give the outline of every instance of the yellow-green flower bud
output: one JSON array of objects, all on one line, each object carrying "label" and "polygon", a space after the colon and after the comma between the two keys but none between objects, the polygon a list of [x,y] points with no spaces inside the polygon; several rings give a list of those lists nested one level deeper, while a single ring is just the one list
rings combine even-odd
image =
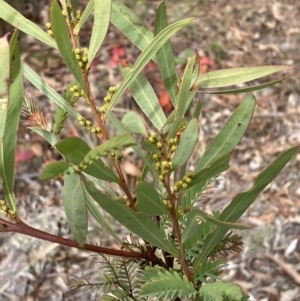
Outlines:
[{"label": "yellow-green flower bud", "polygon": [[87,55],[88,53],[88,49],[89,48],[85,47],[83,49],[84,54]]},{"label": "yellow-green flower bud", "polygon": [[109,92],[111,93],[115,93],[117,90],[118,89],[114,86],[110,87],[109,88]]},{"label": "yellow-green flower bud", "polygon": [[104,102],[108,103],[111,99],[107,96],[105,97],[104,97],[103,101],[104,99]]},{"label": "yellow-green flower bud", "polygon": [[173,191],[176,192],[179,190],[179,186],[176,182],[173,187]]},{"label": "yellow-green flower bud", "polygon": [[80,97],[80,93],[79,92],[75,92],[74,95],[76,97]]},{"label": "yellow-green flower bud", "polygon": [[96,128],[93,127],[90,129],[92,133],[96,133]]},{"label": "yellow-green flower bud", "polygon": [[167,205],[168,209],[171,209],[172,207],[172,205],[170,201],[168,201]]},{"label": "yellow-green flower bud", "polygon": [[191,184],[191,178],[187,176],[184,176],[183,179],[183,181],[189,184],[190,182]]},{"label": "yellow-green flower bud", "polygon": [[188,175],[188,177],[192,178],[194,176],[194,172],[190,171],[189,171],[187,175]]},{"label": "yellow-green flower bud", "polygon": [[160,149],[161,149],[163,145],[162,146],[162,142],[157,142],[156,145],[157,148]]},{"label": "yellow-green flower bud", "polygon": [[53,30],[47,30],[47,34],[52,37],[54,36],[53,32],[51,31]]},{"label": "yellow-green flower bud", "polygon": [[77,48],[74,50],[75,54],[81,54],[81,52],[80,48]]},{"label": "yellow-green flower bud", "polygon": [[81,59],[81,55],[80,54],[76,54],[76,59],[79,60]]},{"label": "yellow-green flower bud", "polygon": [[181,180],[176,183],[180,186],[184,185],[183,184],[183,181]]},{"label": "yellow-green flower bud", "polygon": [[163,176],[165,175],[159,175],[159,180],[162,181],[163,181],[165,177]]},{"label": "yellow-green flower bud", "polygon": [[84,63],[80,61],[79,60],[79,65],[82,69],[84,67]]},{"label": "yellow-green flower bud", "polygon": [[5,203],[5,201],[4,200],[0,200],[0,206],[4,205]]},{"label": "yellow-green flower bud", "polygon": [[184,211],[182,210],[178,210],[177,217],[179,218],[183,216],[184,215]]},{"label": "yellow-green flower bud", "polygon": [[88,60],[87,56],[83,56],[82,58],[82,62],[86,63]]},{"label": "yellow-green flower bud", "polygon": [[62,10],[63,17],[64,15],[66,18],[67,15],[67,11],[66,10]]},{"label": "yellow-green flower bud", "polygon": [[85,126],[85,122],[83,121],[79,121],[79,125],[81,126]]},{"label": "yellow-green flower bud", "polygon": [[171,152],[172,153],[176,151],[177,147],[176,145],[173,145],[170,150]]},{"label": "yellow-green flower bud", "polygon": [[184,189],[188,188],[188,184],[187,183],[183,183],[182,186],[183,190]]},{"label": "yellow-green flower bud", "polygon": [[96,127],[96,132],[97,134],[101,132],[101,131],[100,127]]},{"label": "yellow-green flower bud", "polygon": [[152,155],[152,158],[155,160],[159,160],[159,155],[155,153],[155,154]]},{"label": "yellow-green flower bud", "polygon": [[49,29],[51,29],[51,23],[47,22],[49,23],[46,23],[46,27]]}]

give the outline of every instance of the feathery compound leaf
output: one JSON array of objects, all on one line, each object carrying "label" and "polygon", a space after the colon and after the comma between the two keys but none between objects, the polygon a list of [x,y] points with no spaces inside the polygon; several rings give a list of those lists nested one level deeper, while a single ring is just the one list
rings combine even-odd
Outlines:
[{"label": "feathery compound leaf", "polygon": [[[192,283],[190,283],[185,275],[179,274],[173,270],[168,271],[162,270],[157,272],[157,275],[153,276],[148,282],[143,285],[140,289],[139,295],[142,297],[156,297],[160,300],[167,300],[171,299],[173,300],[177,298],[193,298],[197,293]],[[147,273],[147,271],[144,272]]]},{"label": "feathery compound leaf", "polygon": [[239,286],[233,284],[221,282],[222,281],[216,281],[218,282],[203,284],[199,291],[200,295],[204,300],[213,301],[223,301],[225,297],[229,299],[229,301],[240,301],[243,297],[243,295]]}]

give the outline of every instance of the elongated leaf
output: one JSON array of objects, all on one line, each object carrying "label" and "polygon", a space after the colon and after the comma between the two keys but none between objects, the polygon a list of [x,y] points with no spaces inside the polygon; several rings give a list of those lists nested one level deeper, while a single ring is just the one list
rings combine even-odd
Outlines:
[{"label": "elongated leaf", "polygon": [[195,174],[192,178],[192,182],[188,184],[189,186],[182,199],[182,203],[181,205],[183,210],[187,207],[191,207],[196,200],[196,196],[204,190],[209,182],[216,177],[229,168],[230,153],[229,153],[219,158],[209,165],[208,165],[200,171]]},{"label": "elongated leaf", "polygon": [[153,38],[153,33],[145,27],[145,26],[142,22],[134,13],[118,0],[113,0],[112,5],[111,22],[135,45],[142,51],[146,49],[146,48]]},{"label": "elongated leaf", "polygon": [[244,212],[248,209],[255,199],[259,194],[269,183],[275,179],[275,178],[284,167],[293,157],[299,149],[299,147],[293,147],[283,153],[263,171],[259,175],[256,179],[252,187],[249,191],[242,193],[238,194],[223,211],[220,216],[220,220],[234,222],[240,218]]},{"label": "elongated leaf", "polygon": [[40,91],[47,97],[50,99],[57,105],[74,117],[77,118],[79,115],[69,103],[67,102],[53,89],[32,69],[25,63],[22,63],[22,71],[25,78],[30,82]]},{"label": "elongated leaf", "polygon": [[5,130],[6,124],[7,113],[8,105],[9,83],[10,77],[10,49],[9,44],[7,39],[9,35],[4,35],[0,40],[0,144],[1,144]]},{"label": "elongated leaf", "polygon": [[193,71],[196,59],[195,55],[191,58],[190,58],[186,66],[181,82],[179,89],[178,104],[178,108],[176,114],[177,117],[183,117],[191,103],[192,99],[191,97],[188,97],[190,90],[191,87],[193,83],[192,82]]},{"label": "elongated leaf", "polygon": [[138,211],[147,215],[154,216],[158,215],[169,214],[169,211],[167,207],[162,203],[162,199],[160,195],[154,187],[153,184],[147,183],[149,182],[143,182],[141,181],[137,183],[137,201],[136,208]]},{"label": "elongated leaf", "polygon": [[141,118],[137,113],[133,111],[130,111],[126,113],[122,120],[122,123],[129,132],[134,133],[139,133],[145,136],[147,136],[147,131],[143,122]]},{"label": "elongated leaf", "polygon": [[85,185],[84,188],[87,193],[87,199],[86,197],[87,207],[90,212],[91,212],[94,217],[98,222],[112,237],[116,239],[116,241],[120,243],[121,244],[123,244],[123,241],[116,233],[111,227],[94,203],[90,196],[86,190]]},{"label": "elongated leaf", "polygon": [[[1,68],[0,79],[0,98],[5,97],[7,97],[9,92],[9,86],[10,66],[10,49],[8,41],[8,34],[7,34],[1,38],[0,39],[0,64]],[[2,140],[1,135],[0,133],[0,141]],[[3,112],[1,108],[0,113]]]},{"label": "elongated leaf", "polygon": [[[120,150],[123,148],[131,146],[136,144],[136,140],[135,139],[131,137],[130,133],[126,133],[114,137],[108,141],[105,142],[89,151],[84,157],[80,163],[79,166],[80,170],[85,169],[90,165],[94,163],[97,160],[113,151]],[[68,172],[74,172],[75,170],[72,166]],[[95,176],[94,173],[93,176]]]},{"label": "elongated leaf", "polygon": [[[145,114],[157,129],[160,130],[166,122],[166,118],[158,99],[152,87],[146,78],[140,73],[135,79],[129,86],[132,95],[137,103]],[[125,78],[130,72],[130,68],[121,67],[122,74]]]},{"label": "elongated leaf", "polygon": [[55,146],[56,148],[66,159],[74,164],[79,165],[83,160],[86,155],[91,149],[86,143],[85,141],[78,137],[68,137],[58,142]]},{"label": "elongated leaf", "polygon": [[[56,149],[63,155],[65,156],[67,160],[76,165],[78,165],[83,161],[85,157],[92,149],[87,145],[85,141],[77,137],[70,137],[62,140],[55,145]],[[101,158],[95,160],[84,169],[84,172],[98,179],[113,182],[119,182],[119,178],[115,175],[113,171],[105,165]]]},{"label": "elongated leaf", "polygon": [[95,189],[94,185],[90,183],[86,183],[85,185],[88,192],[91,196],[102,208],[119,222],[131,231],[155,246],[156,246],[166,251],[175,256],[178,255],[178,252],[171,242],[167,240],[163,232],[158,229],[155,223],[150,216],[140,213],[135,212],[130,208],[126,206],[122,200],[115,200],[110,198],[104,194]]},{"label": "elongated leaf", "polygon": [[[7,103],[2,105],[4,110],[1,117],[5,119],[5,124],[2,124],[2,141],[0,141],[0,177],[3,181],[2,185],[6,200],[11,210],[16,211],[15,197],[14,193],[15,167],[15,152],[17,140],[17,134],[23,99],[23,87],[20,56],[19,48],[17,44],[18,33],[16,30],[10,42],[9,60],[10,64],[8,87],[9,91]],[[2,71],[6,73],[6,70]]]},{"label": "elongated leaf", "polygon": [[[299,147],[293,147],[282,154],[262,172],[259,175],[256,179],[251,189],[245,192],[238,194],[223,211],[220,216],[220,220],[227,222],[236,222],[241,216],[251,205],[257,197],[262,190],[272,181],[273,181],[278,174],[284,167],[293,157],[299,149]],[[206,258],[208,255],[220,241],[223,238],[227,231],[228,230],[218,226],[216,230],[209,234],[203,246],[201,253],[197,259],[194,264],[194,268],[197,268],[204,258]]]},{"label": "elongated leaf", "polygon": [[92,30],[92,33],[90,42],[88,54],[88,62],[86,68],[87,70],[97,53],[99,49],[102,44],[107,32],[110,20],[112,1],[113,0],[95,0],[94,18],[94,22]]},{"label": "elongated leaf", "polygon": [[200,171],[203,168],[221,156],[229,152],[231,152],[241,139],[243,136],[249,124],[253,114],[255,107],[256,101],[253,95],[248,94],[244,100],[233,114],[208,148],[201,159],[196,168],[196,172]]},{"label": "elongated leaf", "polygon": [[94,8],[95,2],[95,0],[90,0],[85,8],[84,12],[82,14],[78,24],[75,25],[74,31],[74,35],[77,36],[79,34],[80,30],[87,20],[91,14]]},{"label": "elongated leaf", "polygon": [[4,1],[0,0],[0,18],[4,20],[15,27],[29,35],[37,39],[53,48],[57,48],[57,46],[53,38],[51,37],[37,25],[26,18],[16,10]]},{"label": "elongated leaf", "polygon": [[[106,115],[108,120],[110,121],[120,134],[126,133],[127,131],[124,126],[115,116],[115,115],[110,112],[109,111]],[[156,171],[151,163],[143,154],[143,153],[139,147],[135,145],[132,146],[132,147],[138,156],[141,158],[153,175],[155,175],[157,171]]]},{"label": "elongated leaf", "polygon": [[78,174],[74,173],[75,174],[65,175],[65,179],[63,191],[63,202],[66,214],[67,219],[72,232],[76,240],[82,248],[84,244],[86,239],[87,231],[87,225],[88,221],[87,219],[86,200],[87,196],[85,192],[83,184]]},{"label": "elongated leaf", "polygon": [[197,79],[195,86],[199,88],[213,88],[224,87],[238,84],[246,82],[253,80],[285,70],[292,69],[288,66],[261,66],[259,67],[247,67],[228,69],[216,71],[209,72],[204,74]]},{"label": "elongated leaf", "polygon": [[46,164],[39,178],[41,180],[55,179],[56,178],[63,174],[70,166],[71,165],[66,162],[51,162],[47,164]]},{"label": "elongated leaf", "polygon": [[249,87],[243,88],[233,89],[218,91],[199,91],[200,93],[213,94],[228,94],[239,93],[243,93],[248,92],[255,91],[269,87],[281,82],[286,79],[290,77],[292,75],[288,75],[286,76],[281,78],[277,80],[271,81],[264,84],[256,85]]},{"label": "elongated leaf", "polygon": [[125,78],[120,86],[114,95],[110,103],[109,108],[110,109],[112,108],[116,101],[129,85],[134,81],[137,76],[151,59],[156,52],[163,46],[168,39],[178,31],[192,23],[194,20],[194,18],[189,18],[174,23],[170,25],[163,30],[152,40],[139,57],[131,70]]},{"label": "elongated leaf", "polygon": [[62,13],[61,9],[57,1],[58,0],[53,0],[51,10],[51,14],[50,12],[51,18],[52,30],[59,50],[62,56],[65,63],[76,79],[86,95],[88,95],[88,93],[84,79],[82,71],[76,58],[75,54],[67,26],[66,20]]},{"label": "elongated leaf", "polygon": [[197,188],[202,186],[199,184],[204,184],[211,180],[213,178],[217,176],[221,173],[225,171],[229,168],[230,153],[227,154],[219,158],[209,165],[208,165],[200,171],[196,173],[195,174],[192,178],[192,180],[190,184],[189,183],[189,187],[194,187],[192,186],[196,185],[195,191],[199,192],[202,190]]},{"label": "elongated leaf", "polygon": [[[176,92],[177,80],[177,73],[175,65],[175,61],[171,43],[172,42],[168,41],[157,51],[157,60],[163,80],[167,91],[172,102],[174,108],[177,102]],[[155,30],[155,35],[156,35],[168,26],[166,12],[166,8],[165,1],[162,1],[158,7],[156,11]]]},{"label": "elongated leaf", "polygon": [[193,152],[199,136],[199,130],[198,123],[197,119],[192,119],[189,123],[187,127],[184,131],[177,149],[172,160],[173,164],[173,168],[176,169],[186,163],[190,156]]},{"label": "elongated leaf", "polygon": [[52,146],[54,146],[57,142],[58,144],[59,138],[50,132],[46,130],[36,127],[30,127],[28,128],[39,135],[44,139]]},{"label": "elongated leaf", "polygon": [[198,219],[202,220],[206,220],[213,224],[213,225],[225,228],[228,230],[232,229],[236,229],[243,230],[252,228],[255,226],[248,224],[226,222],[225,222],[215,218],[199,209],[193,208],[188,214],[187,218],[186,227],[186,228],[182,237],[183,242],[193,235],[195,230],[198,230],[194,226],[197,222]]}]

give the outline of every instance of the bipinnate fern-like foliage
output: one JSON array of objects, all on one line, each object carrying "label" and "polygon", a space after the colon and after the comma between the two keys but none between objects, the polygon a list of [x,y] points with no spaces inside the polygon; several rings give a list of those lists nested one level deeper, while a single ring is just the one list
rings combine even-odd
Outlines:
[{"label": "bipinnate fern-like foliage", "polygon": [[243,295],[239,286],[232,284],[226,283],[219,281],[215,281],[217,282],[204,284],[199,290],[200,298],[199,300],[204,301],[237,301],[246,300],[248,299],[243,299]]},{"label": "bipinnate fern-like foliage", "polygon": [[192,284],[188,280],[186,276],[174,270],[170,269],[169,271],[161,269],[152,268],[147,267],[142,273],[142,280],[146,283],[140,288],[139,295],[145,297],[156,297],[160,300],[164,300],[165,301],[169,300],[173,300],[177,298],[194,298],[197,294],[197,292]]}]

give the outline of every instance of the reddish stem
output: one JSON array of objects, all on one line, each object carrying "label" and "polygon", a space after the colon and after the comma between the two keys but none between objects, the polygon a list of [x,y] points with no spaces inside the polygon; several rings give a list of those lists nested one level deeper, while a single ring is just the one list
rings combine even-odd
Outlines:
[{"label": "reddish stem", "polygon": [[119,250],[112,249],[93,245],[88,244],[84,244],[82,247],[75,241],[57,236],[37,229],[30,226],[21,221],[17,223],[13,223],[9,221],[0,218],[0,232],[11,232],[20,233],[29,236],[48,241],[69,247],[73,247],[79,249],[86,250],[98,253],[129,258],[146,258],[142,253]]}]

